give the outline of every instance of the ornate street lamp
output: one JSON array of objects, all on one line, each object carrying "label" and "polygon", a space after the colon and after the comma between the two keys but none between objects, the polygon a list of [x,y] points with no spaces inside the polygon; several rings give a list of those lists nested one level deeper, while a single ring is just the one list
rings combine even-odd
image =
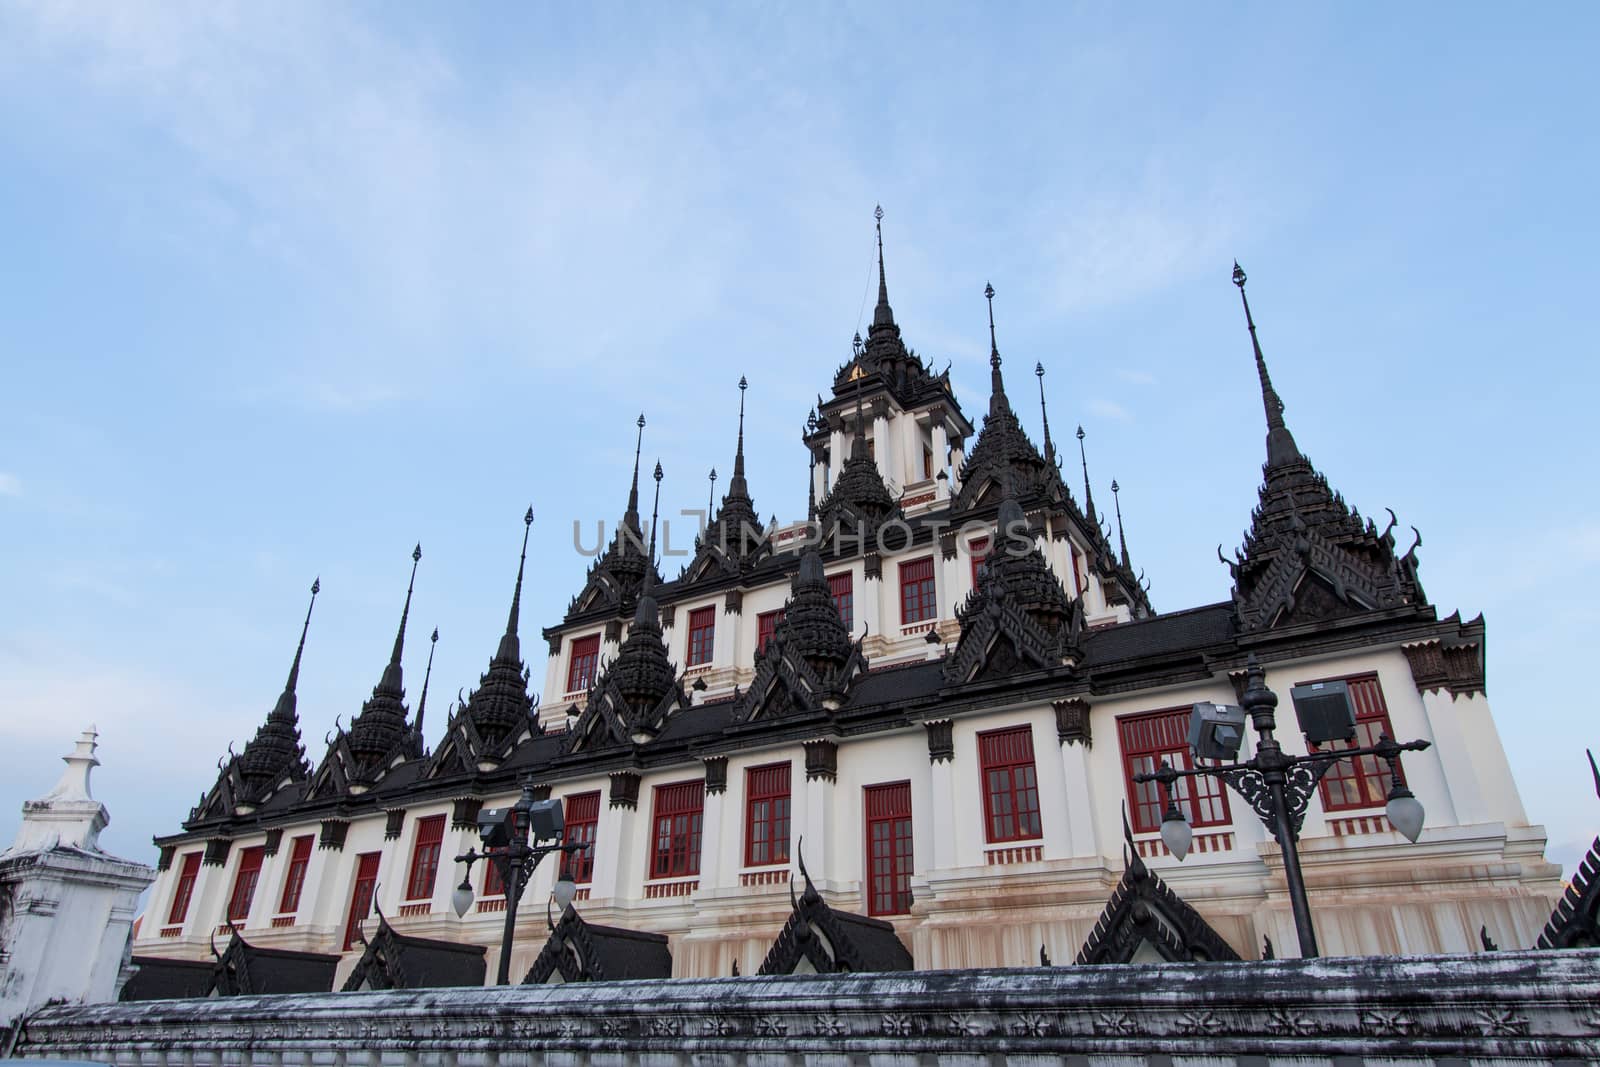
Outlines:
[{"label": "ornate street lamp", "polygon": [[[478,815],[478,828],[483,851],[471,850],[455,859],[468,865],[466,875],[452,895],[452,904],[458,917],[463,916],[472,903],[471,867],[479,858],[493,863],[501,878],[506,896],[506,912],[497,979],[497,985],[509,984],[510,958],[519,899],[541,860],[552,852],[571,853],[587,849],[589,844],[581,842],[566,843],[561,800],[535,800],[531,783],[524,783],[522,795],[512,807],[482,810]],[[577,888],[569,877],[563,876],[556,886],[555,893],[569,904]]]},{"label": "ornate street lamp", "polygon": [[[1164,761],[1158,770],[1134,776],[1134,782],[1158,782],[1167,802],[1160,830],[1164,844],[1181,863],[1192,842],[1192,828],[1174,797],[1173,785],[1180,779],[1206,775],[1220,779],[1242,796],[1276,839],[1283,853],[1286,881],[1303,958],[1319,955],[1296,844],[1310,797],[1329,768],[1340,759],[1376,756],[1388,764],[1391,782],[1386,812],[1393,827],[1414,843],[1420,835],[1424,817],[1423,806],[1404,784],[1398,758],[1403,751],[1421,751],[1431,746],[1425,739],[1399,744],[1383,733],[1376,745],[1360,748],[1341,748],[1299,756],[1285,754],[1274,736],[1277,696],[1265,686],[1263,668],[1252,654],[1247,663],[1247,682],[1240,708],[1199,702],[1192,709],[1189,746],[1196,759],[1235,760],[1242,740],[1244,719],[1247,713],[1259,737],[1253,759],[1178,771]],[[1310,746],[1355,739],[1355,718],[1344,682],[1295,687],[1292,693],[1301,730]]]}]

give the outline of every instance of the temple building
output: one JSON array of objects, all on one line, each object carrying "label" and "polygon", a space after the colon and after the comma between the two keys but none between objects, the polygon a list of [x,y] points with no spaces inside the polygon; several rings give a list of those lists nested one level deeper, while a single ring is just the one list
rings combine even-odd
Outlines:
[{"label": "temple building", "polygon": [[[731,478],[681,574],[662,574],[638,485],[644,416],[620,522],[586,575],[527,564],[527,513],[505,627],[479,681],[429,742],[423,731],[431,653],[415,709],[407,704],[403,670],[410,586],[391,655],[369,697],[312,765],[303,746],[296,688],[310,610],[283,691],[265,722],[160,848],[159,871],[133,956],[212,961],[214,938],[240,935],[261,950],[338,956],[334,988],[377,968],[373,945],[480,945],[494,974],[507,898],[491,866],[453,862],[476,843],[478,811],[515,802],[524,782],[564,803],[568,837],[592,848],[543,863],[523,897],[510,973],[574,979],[602,971],[603,953],[549,954],[546,945],[638,932],[675,977],[834,967],[875,958],[918,969],[1186,958],[1260,958],[1269,942],[1288,955],[1296,943],[1281,853],[1252,806],[1211,777],[1180,780],[1176,799],[1195,832],[1181,865],[1159,835],[1165,803],[1156,785],[1133,780],[1163,763],[1192,767],[1186,740],[1193,703],[1237,704],[1253,656],[1279,695],[1304,682],[1346,681],[1357,711],[1358,741],[1427,739],[1432,747],[1404,755],[1399,773],[1427,810],[1419,841],[1410,844],[1384,817],[1392,770],[1372,757],[1334,762],[1305,812],[1299,852],[1324,955],[1469,952],[1486,936],[1508,948],[1534,945],[1560,892],[1560,868],[1544,860],[1544,828],[1529,824],[1489,709],[1484,676],[1485,621],[1437,611],[1419,582],[1418,541],[1406,549],[1329,485],[1290,431],[1246,301],[1244,309],[1267,438],[1258,501],[1218,602],[1157,613],[1123,535],[1115,495],[1095,501],[1081,428],[1076,466],[1050,434],[1039,365],[1040,443],[1023,428],[990,312],[989,392],[982,413],[964,411],[949,378],[908,347],[890,304],[879,216],[877,305],[800,434],[810,462],[808,522],[764,525],[745,471],[742,389]],[[527,656],[519,614],[523,581],[581,583],[564,617],[542,630],[543,665]],[[579,890],[556,935],[545,905],[563,863]],[[1286,751],[1307,751],[1288,714],[1279,716]],[[450,899],[466,876],[475,902],[458,918]]]}]

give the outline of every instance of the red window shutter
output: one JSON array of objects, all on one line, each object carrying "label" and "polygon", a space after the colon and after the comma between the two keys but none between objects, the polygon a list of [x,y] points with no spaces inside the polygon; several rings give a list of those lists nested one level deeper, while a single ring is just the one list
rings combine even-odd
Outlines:
[{"label": "red window shutter", "polygon": [[310,858],[314,839],[314,835],[303,835],[293,839],[290,852],[290,860],[281,897],[279,910],[280,914],[291,914],[297,911]]},{"label": "red window shutter", "polygon": [[704,780],[657,786],[655,790],[651,874],[652,878],[697,876],[700,861],[704,789]]},{"label": "red window shutter", "polygon": [[[1195,766],[1187,742],[1191,706],[1122,717],[1117,720],[1119,741],[1122,752],[1126,787],[1130,803],[1133,827],[1136,832],[1153,832],[1158,830],[1167,805],[1158,782],[1134,782],[1134,776],[1155,771],[1163,761],[1178,769],[1191,769]],[[1231,821],[1225,788],[1220,780],[1208,775],[1178,780],[1172,787],[1172,795],[1194,828],[1224,825]]]},{"label": "red window shutter", "polygon": [[912,903],[910,880],[914,870],[913,855],[913,830],[909,782],[865,786],[863,798],[868,877],[868,914],[873,916],[906,914]]},{"label": "red window shutter", "polygon": [[902,600],[902,625],[907,625],[935,618],[937,613],[936,591],[932,556],[902,563],[899,568]]},{"label": "red window shutter", "polygon": [[264,845],[243,849],[240,855],[240,862],[228,908],[228,918],[235,923],[241,923],[247,918],[258,882],[265,852]]},{"label": "red window shutter", "polygon": [[791,792],[791,764],[786,762],[748,769],[746,777],[746,823],[745,866],[759,866],[787,863],[789,859]]},{"label": "red window shutter", "polygon": [[978,734],[988,842],[995,843],[1038,838],[1043,834],[1031,726],[1024,726]]},{"label": "red window shutter", "polygon": [[971,569],[972,581],[974,589],[978,587],[981,574],[986,564],[989,555],[990,543],[988,537],[974,538],[969,544],[969,552],[971,560]]},{"label": "red window shutter", "polygon": [[439,814],[419,820],[407,885],[407,900],[427,899],[432,896],[441,852],[445,825],[445,815]]},{"label": "red window shutter", "polygon": [[357,857],[357,869],[343,943],[343,951],[349,951],[357,942],[356,938],[362,922],[370,913],[377,880],[381,853],[364,853]]},{"label": "red window shutter", "polygon": [[583,851],[563,853],[562,870],[568,874],[576,884],[583,885],[592,882],[594,863],[594,849],[600,810],[600,792],[594,792],[566,796],[564,803],[566,842],[588,844],[589,848]]},{"label": "red window shutter", "polygon": [[[1393,780],[1386,765],[1374,755],[1339,760],[1330,767],[1319,784],[1325,811],[1336,811],[1384,807]],[[1367,674],[1341,679],[1348,685],[1356,717],[1356,735],[1352,744],[1336,743],[1329,748],[1369,747],[1377,743],[1381,734],[1394,735],[1377,674]],[[1312,751],[1327,751],[1327,748],[1314,747]]]},{"label": "red window shutter", "polygon": [[836,607],[847,631],[853,631],[853,592],[851,571],[828,576],[829,589]]},{"label": "red window shutter", "polygon": [[197,851],[186,854],[183,858],[181,868],[167,922],[171,925],[180,924],[184,922],[197,878],[203,852]]},{"label": "red window shutter", "polygon": [[715,605],[693,610],[689,616],[689,639],[687,661],[687,666],[694,666],[710,663],[712,659],[714,638],[715,616]]},{"label": "red window shutter", "polygon": [[483,894],[485,898],[504,896],[504,885],[498,864],[492,859],[485,861],[485,871],[483,887]]},{"label": "red window shutter", "polygon": [[774,611],[763,613],[758,616],[757,652],[763,652],[775,633],[778,624],[785,614],[782,608]]},{"label": "red window shutter", "polygon": [[592,635],[587,637],[576,639],[571,644],[567,682],[567,693],[586,691],[594,681],[598,663],[600,635]]}]

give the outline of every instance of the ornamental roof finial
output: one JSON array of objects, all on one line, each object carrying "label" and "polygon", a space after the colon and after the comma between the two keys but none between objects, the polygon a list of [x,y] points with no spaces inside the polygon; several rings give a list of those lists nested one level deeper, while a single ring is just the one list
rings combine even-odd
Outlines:
[{"label": "ornamental roof finial", "polygon": [[384,672],[380,685],[399,692],[402,676],[401,663],[403,647],[415,577],[422,556],[419,542],[412,553],[413,565],[403,610],[392,651],[391,659]]},{"label": "ornamental roof finial", "polygon": [[738,432],[733,480],[730,484],[730,492],[742,492],[745,488],[745,471],[743,430],[745,403],[745,394],[748,387],[747,379],[742,375],[738,385],[740,391]]},{"label": "ornamental roof finial", "polygon": [[878,250],[879,288],[878,301],[874,311],[873,330],[894,326],[893,314],[888,300],[884,262],[881,221],[884,215],[882,207],[877,205],[874,212]]},{"label": "ornamental roof finial", "polygon": [[525,527],[513,597],[508,615],[507,627],[497,652],[497,657],[511,662],[520,662],[519,629],[520,595],[523,582],[527,545],[534,517],[533,510],[530,505],[523,518]]},{"label": "ornamental roof finial", "polygon": [[430,640],[430,648],[424,682],[419,700],[414,727],[414,731],[420,741],[423,731],[426,701],[431,674],[431,667],[439,635],[438,628],[434,627]]},{"label": "ornamental roof finial", "polygon": [[647,577],[654,571],[656,544],[656,533],[659,510],[659,500],[661,485],[664,475],[662,465],[658,459],[654,468],[653,477],[656,484],[652,516],[650,543],[650,567],[646,570]]},{"label": "ornamental roof finial", "polygon": [[995,415],[1009,411],[1009,403],[1005,394],[1001,372],[1001,359],[997,346],[993,313],[993,299],[995,292],[991,284],[986,284],[984,294],[988,303],[989,325],[991,336],[991,389],[990,414]]},{"label": "ornamental roof finial", "polygon": [[646,423],[644,413],[638,415],[637,424],[636,452],[628,503],[625,520],[633,529],[637,530],[639,525],[638,504],[638,482],[640,457],[642,446],[642,431]]},{"label": "ornamental roof finial", "polygon": [[1044,451],[1046,462],[1054,468],[1058,464],[1049,428],[1043,381],[1045,372],[1041,362],[1036,362],[1035,373],[1039,383],[1043,429]]},{"label": "ornamental roof finial", "polygon": [[1130,567],[1129,555],[1124,532],[1122,518],[1120,511],[1120,488],[1118,482],[1114,479],[1111,485],[1114,498],[1114,504],[1121,554],[1121,564],[1125,569]]},{"label": "ornamental roof finial", "polygon": [[1259,341],[1245,290],[1247,276],[1235,260],[1232,276],[1233,283],[1239,288],[1251,338],[1268,428],[1267,443],[1267,466],[1274,467],[1294,462],[1301,458],[1298,448],[1283,419],[1284,404],[1272,385]]},{"label": "ornamental roof finial", "polygon": [[1086,453],[1084,443],[1086,435],[1081,423],[1076,429],[1076,436],[1080,446],[1080,456],[1084,477],[1086,514],[1097,533],[1100,528],[1096,518],[1095,510],[1092,498],[1092,488],[1087,470]]},{"label": "ornamental roof finial", "polygon": [[320,591],[320,576],[314,580],[311,590],[311,596],[298,645],[288,676],[283,694],[271,716],[275,718],[284,718],[292,722],[295,716],[295,706],[297,681],[311,616],[316,597]]}]

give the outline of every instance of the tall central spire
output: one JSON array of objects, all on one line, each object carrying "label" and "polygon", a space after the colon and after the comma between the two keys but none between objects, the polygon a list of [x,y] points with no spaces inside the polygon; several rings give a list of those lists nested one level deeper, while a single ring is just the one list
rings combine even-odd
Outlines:
[{"label": "tall central spire", "polygon": [[384,672],[380,686],[399,691],[402,683],[401,663],[406,629],[414,586],[415,577],[421,556],[420,542],[413,550],[413,569],[409,583],[402,615],[393,647],[391,659]]},{"label": "tall central spire", "polygon": [[1036,362],[1035,374],[1039,382],[1043,430],[1044,454],[1046,462],[1052,467],[1057,466],[1057,461],[1049,427],[1043,382],[1045,372],[1041,362]]},{"label": "tall central spire", "polygon": [[320,578],[315,578],[311,590],[311,597],[296,652],[294,656],[283,693],[269,718],[282,720],[293,723],[295,719],[297,681],[308,631],[310,620],[316,597],[320,591]]},{"label": "tall central spire", "polygon": [[638,510],[638,486],[640,455],[642,448],[642,431],[645,425],[645,417],[643,413],[638,416],[637,423],[638,430],[636,441],[636,451],[627,509],[624,520],[636,532],[640,526],[640,522]]},{"label": "tall central spire", "polygon": [[508,616],[508,621],[505,633],[502,637],[495,658],[520,664],[520,649],[518,632],[519,624],[520,597],[523,581],[527,544],[534,516],[530,505],[524,516],[525,529],[514,592]]},{"label": "tall central spire", "polygon": [[1232,279],[1240,291],[1252,343],[1268,428],[1267,443],[1267,467],[1277,467],[1301,460],[1298,448],[1283,419],[1284,404],[1272,385],[1259,341],[1245,290],[1247,276],[1235,260]]},{"label": "tall central spire", "polygon": [[984,294],[988,303],[989,325],[991,336],[991,386],[990,415],[997,415],[1010,411],[1008,399],[1005,394],[1001,372],[1001,359],[997,346],[993,310],[993,299],[995,292],[991,284],[986,284]]},{"label": "tall central spire", "polygon": [[1086,515],[1097,531],[1099,530],[1092,495],[1092,488],[1087,470],[1086,453],[1084,442],[1086,435],[1083,427],[1079,425],[1076,431],[1076,436],[1080,446],[1080,457],[1082,465],[1085,487],[1085,501]]},{"label": "tall central spire", "polygon": [[876,228],[878,251],[879,292],[873,320],[873,330],[895,326],[892,310],[888,299],[884,261],[881,221],[884,215],[883,208],[879,204],[875,209]]},{"label": "tall central spire", "polygon": [[736,453],[734,470],[729,493],[742,495],[746,493],[744,447],[743,427],[744,423],[745,393],[748,387],[747,379],[742,375],[739,383],[740,401]]}]

